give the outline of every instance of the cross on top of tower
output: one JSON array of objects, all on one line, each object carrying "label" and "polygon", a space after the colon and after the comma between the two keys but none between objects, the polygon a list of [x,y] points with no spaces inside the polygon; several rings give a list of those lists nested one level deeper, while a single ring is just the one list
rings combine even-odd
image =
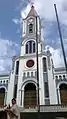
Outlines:
[{"label": "cross on top of tower", "polygon": [[31,7],[34,7],[34,3],[33,0],[29,0]]}]

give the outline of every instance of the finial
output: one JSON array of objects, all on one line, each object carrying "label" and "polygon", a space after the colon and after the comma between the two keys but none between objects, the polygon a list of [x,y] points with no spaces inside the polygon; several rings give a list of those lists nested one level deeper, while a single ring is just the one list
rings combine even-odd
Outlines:
[{"label": "finial", "polygon": [[34,8],[33,4],[31,7],[32,8]]},{"label": "finial", "polygon": [[31,8],[34,8],[34,4],[33,0],[29,0],[31,5]]}]

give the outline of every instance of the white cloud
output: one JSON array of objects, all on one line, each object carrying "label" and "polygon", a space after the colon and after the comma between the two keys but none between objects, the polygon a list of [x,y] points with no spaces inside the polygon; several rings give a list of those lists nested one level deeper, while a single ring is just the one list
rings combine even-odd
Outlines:
[{"label": "white cloud", "polygon": [[30,10],[31,7],[29,3],[26,8],[23,10],[21,10],[21,14],[22,18],[25,18]]},{"label": "white cloud", "polygon": [[[60,2],[58,2],[59,0],[57,1],[57,0],[50,0],[50,1],[48,0],[46,1],[46,0],[35,0],[33,1],[36,10],[41,17],[48,18],[48,19],[52,19],[54,15],[54,6],[53,5],[55,3],[54,1],[56,1],[56,3],[60,3]],[[22,17],[26,17],[27,13],[29,12],[30,9],[30,3],[27,5],[27,7],[24,9],[24,11],[22,11]],[[61,0],[60,1],[61,1]],[[44,12],[43,12],[44,11]]]},{"label": "white cloud", "polygon": [[[67,25],[67,1],[65,0],[46,0],[48,1],[44,0],[31,0],[34,4],[36,10],[40,16],[40,17],[44,18],[49,21],[50,19],[50,21],[55,20],[56,20],[56,18],[55,15],[56,17],[55,13],[54,4],[56,4],[59,17],[59,18],[62,23]],[[30,5],[31,7],[30,2],[25,9],[21,11],[21,15],[24,19],[26,17],[30,9]]]},{"label": "white cloud", "polygon": [[15,18],[11,20],[16,24],[19,24],[20,22],[20,20]]},{"label": "white cloud", "polygon": [[0,39],[0,73],[5,72],[7,72],[11,70],[12,62],[12,57],[16,55],[17,53],[18,51],[19,53],[19,48],[18,44],[17,44],[14,42],[4,39]]},{"label": "white cloud", "polygon": [[59,49],[55,49],[50,46],[47,45],[46,48],[46,50],[48,46],[50,51],[51,52],[54,64],[55,69],[57,67],[64,67],[65,65],[64,66],[64,61],[61,49],[57,48]]}]

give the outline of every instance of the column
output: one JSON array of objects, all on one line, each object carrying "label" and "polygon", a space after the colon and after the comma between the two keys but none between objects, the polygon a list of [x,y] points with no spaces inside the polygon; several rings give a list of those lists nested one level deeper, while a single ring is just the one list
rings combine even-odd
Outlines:
[{"label": "column", "polygon": [[22,90],[22,107],[24,107],[24,90]]},{"label": "column", "polygon": [[36,101],[36,106],[38,106],[38,91],[36,86],[36,99],[37,103]]},{"label": "column", "polygon": [[20,100],[20,106],[22,106],[23,108],[24,104],[24,90],[20,90],[20,97],[21,95]]},{"label": "column", "polygon": [[60,89],[58,87],[57,91],[58,95],[57,93],[58,99],[58,103],[61,104],[61,100],[60,93]]},{"label": "column", "polygon": [[4,103],[4,107],[6,105],[7,97],[7,92],[5,92]]}]

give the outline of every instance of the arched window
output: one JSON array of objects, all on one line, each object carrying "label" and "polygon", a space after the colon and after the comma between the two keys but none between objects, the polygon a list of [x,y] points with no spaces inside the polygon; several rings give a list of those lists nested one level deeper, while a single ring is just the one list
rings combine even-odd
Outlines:
[{"label": "arched window", "polygon": [[59,75],[59,79],[62,79],[62,77],[63,76]]},{"label": "arched window", "polygon": [[43,61],[43,72],[47,72],[47,67],[46,62],[46,58],[44,56]]},{"label": "arched window", "polygon": [[27,77],[29,77],[29,72],[27,72]]},{"label": "arched window", "polygon": [[6,82],[8,85],[8,80]]},{"label": "arched window", "polygon": [[35,42],[31,40],[32,41],[28,41],[26,44],[26,54],[33,53],[35,53]]},{"label": "arched window", "polygon": [[27,41],[26,46],[26,54],[28,54],[28,50],[29,46],[28,45],[29,43]]},{"label": "arched window", "polygon": [[63,75],[63,79],[66,79],[65,75]]},{"label": "arched window", "polygon": [[31,72],[31,76],[33,77],[33,72]]},{"label": "arched window", "polygon": [[24,71],[23,76],[25,79],[26,74]]},{"label": "arched window", "polygon": [[58,79],[58,76],[55,76],[56,79]]},{"label": "arched window", "polygon": [[3,84],[5,84],[5,80],[4,79]]},{"label": "arched window", "polygon": [[33,24],[31,22],[29,25],[29,33],[33,33]]}]

